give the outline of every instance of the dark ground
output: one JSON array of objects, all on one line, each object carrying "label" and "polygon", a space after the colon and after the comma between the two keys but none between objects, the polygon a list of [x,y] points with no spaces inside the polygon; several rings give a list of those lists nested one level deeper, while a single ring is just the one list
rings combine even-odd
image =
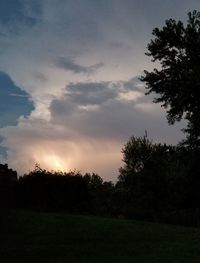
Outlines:
[{"label": "dark ground", "polygon": [[100,262],[104,263],[119,262],[127,263],[131,262],[146,263],[166,262],[175,263],[189,263],[200,262],[200,229],[173,226],[127,220],[102,218],[87,216],[82,216],[59,214],[38,213],[34,212],[9,210],[2,210],[0,214],[0,263],[46,263],[59,263],[63,262],[72,263],[81,263],[85,262],[90,263]]}]

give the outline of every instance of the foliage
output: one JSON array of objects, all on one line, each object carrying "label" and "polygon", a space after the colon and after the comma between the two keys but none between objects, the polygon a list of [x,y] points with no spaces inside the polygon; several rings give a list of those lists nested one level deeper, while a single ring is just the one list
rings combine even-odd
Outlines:
[{"label": "foliage", "polygon": [[187,163],[182,160],[185,153],[182,148],[158,143],[154,143],[145,137],[136,137],[132,136],[122,149],[124,164],[120,171],[118,186],[125,191],[122,193],[126,196],[127,204],[125,201],[127,213],[132,216],[138,216],[157,220],[157,217],[163,213],[172,209],[180,208],[185,206],[185,199],[187,188],[187,183],[188,179]]},{"label": "foliage", "polygon": [[114,184],[111,182],[104,182],[102,178],[98,175],[94,173],[90,174],[91,173],[86,173],[83,177],[87,182],[89,194],[90,205],[90,209],[92,213],[100,215],[110,215],[112,210],[112,197],[114,190]]},{"label": "foliage", "polygon": [[102,215],[150,220],[191,225],[196,224],[198,217],[191,221],[191,209],[198,207],[200,200],[200,196],[198,191],[200,184],[196,171],[199,167],[198,158],[195,158],[197,151],[192,151],[184,147],[155,143],[146,137],[136,137],[132,136],[122,149],[124,166],[120,168],[120,174],[117,182],[115,185],[111,182],[105,182],[98,174],[92,173],[87,173],[84,175],[77,171],[72,171],[65,173],[58,171],[50,171],[43,169],[37,164],[34,170],[17,179],[15,172],[10,169],[5,165],[0,173],[1,179],[6,178],[7,185],[1,183],[4,195],[4,199],[3,206],[8,206],[5,200],[9,200],[9,196],[17,202],[12,202],[12,206],[19,208],[54,212],[59,211],[73,213]]},{"label": "foliage", "polygon": [[172,19],[167,20],[164,27],[162,29],[156,28],[153,31],[153,38],[148,45],[148,50],[147,55],[152,57],[153,62],[159,62],[161,67],[155,68],[152,72],[144,71],[144,75],[140,79],[146,83],[147,94],[154,93],[157,95],[153,102],[162,103],[162,106],[167,109],[167,118],[169,123],[171,124],[184,118],[187,120],[188,124],[185,130],[187,134],[187,145],[193,148],[200,146],[200,76],[200,12],[194,11],[188,13],[188,20],[185,26],[183,22]]},{"label": "foliage", "polygon": [[17,180],[17,172],[11,169],[9,169],[7,164],[0,164],[0,207],[4,207],[13,206],[15,202],[15,191]]},{"label": "foliage", "polygon": [[88,201],[89,197],[88,192],[88,187],[80,172],[72,171],[68,173],[64,173],[55,171],[50,172],[46,170],[41,168],[37,165],[34,170],[30,172],[30,173],[19,178],[17,196],[18,204],[20,207],[29,208],[52,211],[58,210],[62,210],[74,212],[79,211],[88,211]]},{"label": "foliage", "polygon": [[110,182],[104,182],[100,176],[94,173],[87,173],[84,175],[77,171],[71,171],[67,173],[58,171],[48,171],[42,168],[38,165],[36,165],[34,170],[27,174],[19,178],[17,185],[16,198],[18,208],[24,208],[35,209],[43,211],[61,211],[77,213],[88,213],[105,215],[111,214],[112,196],[114,189],[114,184]]},{"label": "foliage", "polygon": [[200,51],[200,12],[194,11],[188,14],[188,20],[186,26],[182,22],[171,19],[166,21],[165,25],[162,29],[154,28],[153,33],[154,39],[149,43],[147,55],[152,57],[154,62],[160,62],[160,67],[156,68],[151,72],[145,71],[140,80],[146,82],[147,94],[155,93],[157,97],[153,100],[166,108],[168,123],[173,124],[183,118],[187,119],[187,127],[185,131],[187,135],[186,141],[178,146],[156,143],[148,139],[146,135],[142,137],[132,136],[124,146],[122,150],[124,164],[119,170],[119,175],[117,183],[106,182],[96,173],[88,173],[84,175],[77,171],[64,172],[58,171],[48,171],[36,165],[34,170],[17,179],[17,173],[5,165],[0,164],[0,207],[14,207],[44,211],[76,213],[102,215],[150,220],[180,224],[200,226],[200,160]]},{"label": "foliage", "polygon": [[[105,182],[98,174],[92,173],[87,173],[84,175],[77,171],[73,171],[66,173],[55,171],[48,171],[36,165],[35,169],[22,177],[16,178],[14,185],[10,188],[4,187],[4,197],[11,195],[13,200],[17,201],[11,205],[18,208],[39,210],[40,211],[50,211],[54,212],[58,211],[74,213],[102,215],[160,221],[165,222],[185,224],[193,224],[193,221],[184,219],[181,215],[183,211],[188,211],[186,215],[190,215],[190,208],[196,207],[196,203],[200,202],[200,195],[197,199],[196,190],[200,184],[195,185],[193,180],[196,175],[192,168],[198,167],[198,163],[194,159],[191,166],[189,157],[191,153],[185,148],[171,146],[164,144],[154,143],[146,137],[136,137],[132,136],[122,150],[124,158],[124,165],[120,170],[119,179],[115,185],[111,182]],[[13,172],[8,175],[1,176],[2,178],[6,176],[7,181],[11,181]],[[188,178],[189,173],[194,175]],[[12,171],[10,168],[6,170]]]},{"label": "foliage", "polygon": [[[128,142],[127,142],[122,150],[123,158],[123,162],[125,163],[125,167],[126,173],[130,171],[136,173],[140,172],[144,167],[145,164],[151,155],[154,150],[154,146],[152,142],[145,136],[136,138],[137,137],[132,136]],[[123,175],[123,168],[121,168],[121,172]]]}]

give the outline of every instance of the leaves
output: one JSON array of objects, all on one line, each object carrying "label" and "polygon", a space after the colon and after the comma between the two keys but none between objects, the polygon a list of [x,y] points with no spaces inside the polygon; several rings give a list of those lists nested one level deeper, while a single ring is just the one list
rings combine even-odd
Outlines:
[{"label": "leaves", "polygon": [[165,25],[162,29],[155,28],[152,33],[154,37],[147,46],[148,50],[147,55],[151,57],[153,62],[158,61],[160,62],[161,69],[155,68],[152,72],[144,71],[144,76],[141,76],[140,80],[146,83],[147,95],[153,92],[157,94],[157,96],[154,100],[155,103],[160,103],[167,111],[167,119],[169,124],[173,124],[177,121],[179,121],[184,117],[188,122],[188,127],[184,131],[189,134],[188,137],[193,136],[192,141],[199,141],[198,137],[200,136],[200,118],[199,114],[200,110],[200,12],[195,11],[188,13],[188,20],[185,27],[182,21],[176,21],[172,19],[166,20]]}]

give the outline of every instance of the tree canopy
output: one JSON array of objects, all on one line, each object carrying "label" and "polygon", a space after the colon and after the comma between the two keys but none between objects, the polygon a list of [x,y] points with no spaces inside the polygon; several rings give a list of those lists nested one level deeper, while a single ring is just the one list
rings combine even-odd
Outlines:
[{"label": "tree canopy", "polygon": [[186,25],[181,21],[176,21],[173,19],[166,20],[165,24],[162,29],[155,28],[152,33],[154,37],[147,46],[148,52],[145,54],[151,57],[153,62],[158,62],[161,64],[151,72],[145,71],[143,76],[140,79],[146,83],[147,93],[145,94],[155,93],[157,98],[153,99],[155,103],[162,103],[162,105],[167,111],[167,117],[169,124],[174,124],[176,121],[180,121],[183,117],[188,121],[187,128],[184,130],[187,134],[187,144],[193,147],[200,146],[200,66],[200,12],[194,11],[188,13],[188,19]]}]

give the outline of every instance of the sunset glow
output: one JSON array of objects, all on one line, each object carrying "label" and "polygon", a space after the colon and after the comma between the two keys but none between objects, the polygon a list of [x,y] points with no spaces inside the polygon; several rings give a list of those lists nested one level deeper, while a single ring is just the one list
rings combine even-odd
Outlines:
[{"label": "sunset glow", "polygon": [[62,164],[61,161],[58,156],[54,155],[46,155],[48,156],[44,156],[43,161],[44,159],[44,165],[48,168],[50,168],[56,171],[60,171],[63,172],[68,170],[66,165],[65,163],[65,168]]}]

